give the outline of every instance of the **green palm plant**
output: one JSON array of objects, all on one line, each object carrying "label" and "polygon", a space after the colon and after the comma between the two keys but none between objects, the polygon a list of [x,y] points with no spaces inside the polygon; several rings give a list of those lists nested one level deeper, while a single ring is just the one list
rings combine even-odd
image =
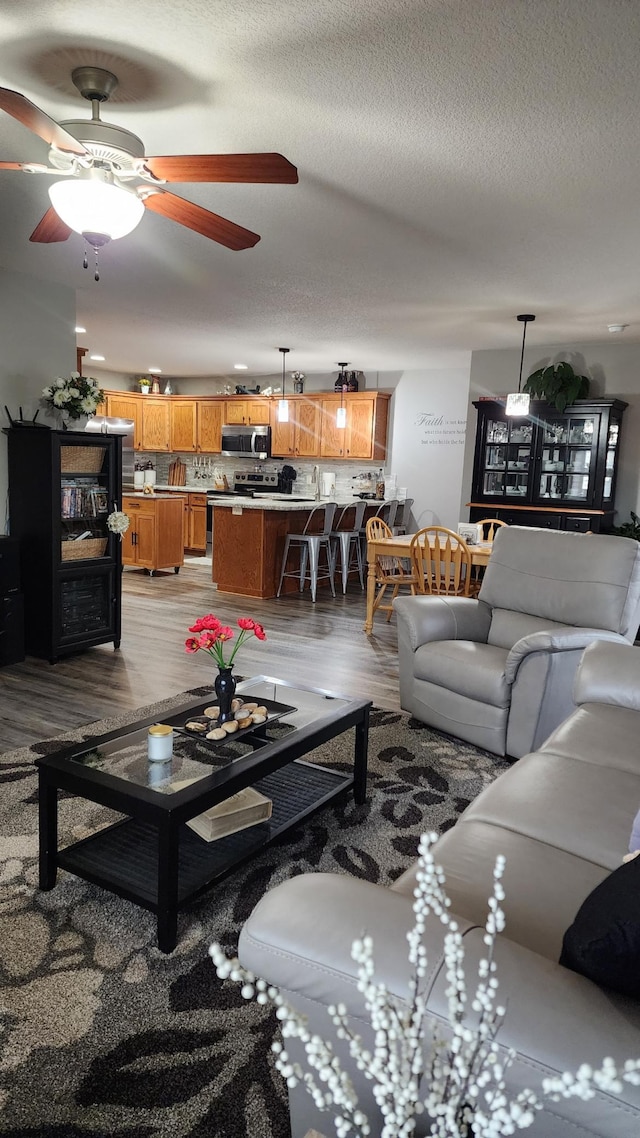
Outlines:
[{"label": "green palm plant", "polygon": [[567,362],[562,362],[556,365],[549,365],[536,371],[529,376],[524,386],[523,390],[535,398],[541,399],[553,404],[559,412],[564,412],[566,407],[581,398],[586,398],[589,391],[590,381],[587,376],[576,374],[571,364]]}]

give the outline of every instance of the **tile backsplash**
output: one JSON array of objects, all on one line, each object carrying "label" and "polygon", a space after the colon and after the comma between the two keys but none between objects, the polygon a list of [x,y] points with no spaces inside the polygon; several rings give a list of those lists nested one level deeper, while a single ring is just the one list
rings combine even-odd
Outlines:
[{"label": "tile backsplash", "polygon": [[283,459],[272,459],[257,463],[245,463],[240,459],[216,455],[172,454],[159,452],[136,456],[136,461],[151,458],[156,470],[156,480],[159,485],[167,484],[170,463],[178,456],[187,467],[186,480],[187,485],[202,485],[203,489],[212,487],[216,474],[225,474],[231,487],[233,483],[235,472],[241,470],[259,470],[269,473],[281,471],[285,464],[293,467],[298,475],[293,486],[293,494],[305,497],[315,497],[314,469],[321,473],[336,472],[336,496],[340,498],[350,497],[354,492],[354,477],[364,473],[374,475],[382,468],[380,462],[345,462],[329,459],[315,463],[310,460],[298,460],[290,463]]}]

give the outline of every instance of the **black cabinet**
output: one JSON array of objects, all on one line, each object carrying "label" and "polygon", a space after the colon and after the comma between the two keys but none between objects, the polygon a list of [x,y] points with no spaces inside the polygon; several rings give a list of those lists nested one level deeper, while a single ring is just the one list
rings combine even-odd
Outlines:
[{"label": "black cabinet", "polygon": [[60,657],[104,642],[120,643],[121,613],[121,539],[107,529],[107,516],[121,501],[121,436],[112,435],[88,435],[82,432],[18,428],[5,431],[8,437],[10,532],[19,542],[27,653],[56,662]]},{"label": "black cabinet", "polygon": [[480,400],[474,403],[478,413],[470,518],[472,522],[491,516],[507,523],[582,532],[609,531],[613,525],[615,488],[619,451],[621,420],[627,404],[617,399],[580,400],[560,414],[552,405],[534,401],[527,416],[507,416],[502,400]]}]

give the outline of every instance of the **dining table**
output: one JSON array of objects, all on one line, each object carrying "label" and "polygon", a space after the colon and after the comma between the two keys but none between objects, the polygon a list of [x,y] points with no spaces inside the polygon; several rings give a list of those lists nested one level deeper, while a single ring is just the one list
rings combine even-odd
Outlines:
[{"label": "dining table", "polygon": [[[368,541],[367,546],[367,561],[368,565],[366,605],[366,617],[364,627],[365,633],[370,634],[373,628],[374,606],[376,587],[376,561],[379,556],[408,558],[410,547],[414,534],[401,534],[391,537],[379,538]],[[483,542],[473,545],[469,545],[472,566],[485,567],[488,563],[492,548],[493,542]]]}]

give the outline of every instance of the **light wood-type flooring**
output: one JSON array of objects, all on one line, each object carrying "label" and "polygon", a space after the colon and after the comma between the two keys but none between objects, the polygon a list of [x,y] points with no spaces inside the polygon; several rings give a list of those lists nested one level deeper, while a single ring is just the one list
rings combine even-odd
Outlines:
[{"label": "light wood-type flooring", "polygon": [[212,612],[233,626],[239,616],[251,616],[263,624],[268,638],[264,643],[251,636],[236,657],[236,671],[245,676],[263,674],[371,699],[376,706],[399,710],[396,619],[387,624],[385,615],[377,614],[372,637],[364,635],[365,593],[350,583],[347,595],[337,594],[335,601],[327,590],[319,590],[315,606],[308,592],[265,601],[218,593],[211,583],[211,566],[195,561],[184,565],[179,574],[159,572],[151,579],[142,570],[126,569],[123,578],[122,642],[118,652],[107,644],[65,659],[54,665],[31,657],[19,664],[0,669],[0,753],[61,734],[64,730],[127,711],[213,681],[217,668],[208,654],[187,655],[183,646],[189,627],[199,615]]}]

